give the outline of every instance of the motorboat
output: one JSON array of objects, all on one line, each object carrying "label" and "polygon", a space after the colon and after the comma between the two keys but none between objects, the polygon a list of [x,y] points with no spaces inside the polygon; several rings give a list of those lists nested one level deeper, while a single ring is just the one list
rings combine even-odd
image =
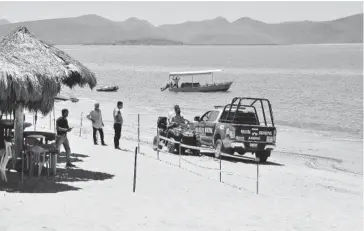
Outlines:
[{"label": "motorboat", "polygon": [[105,92],[113,92],[118,91],[119,87],[115,85],[113,86],[103,86],[99,88],[95,89],[100,92],[102,91]]},{"label": "motorboat", "polygon": [[[222,72],[221,68],[216,70],[193,71],[183,72],[169,72],[169,81],[165,85],[165,86],[161,88],[161,91],[168,89],[173,92],[223,92],[228,91],[234,81],[218,82],[214,82],[213,75],[216,72]],[[194,76],[199,76],[201,75],[211,75],[212,80],[209,84],[207,81],[204,85],[194,81]],[[185,77],[186,76],[191,76],[191,82],[183,82],[180,84],[178,83],[181,77]]]}]

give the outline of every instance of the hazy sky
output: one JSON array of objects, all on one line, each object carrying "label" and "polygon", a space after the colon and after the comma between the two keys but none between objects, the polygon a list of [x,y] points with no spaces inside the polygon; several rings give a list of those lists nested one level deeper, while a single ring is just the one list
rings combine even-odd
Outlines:
[{"label": "hazy sky", "polygon": [[363,2],[269,2],[229,2],[225,1],[217,2],[133,2],[12,2],[0,2],[0,18],[4,18],[12,22],[67,17],[73,17],[88,14],[96,14],[117,21],[122,21],[130,17],[135,17],[147,20],[155,25],[179,23],[187,21],[195,21],[214,18],[220,16],[224,17],[230,21],[233,21],[241,17],[250,17],[254,19],[270,23],[286,21],[297,21],[304,20],[321,21],[330,20],[346,16],[363,12]]}]

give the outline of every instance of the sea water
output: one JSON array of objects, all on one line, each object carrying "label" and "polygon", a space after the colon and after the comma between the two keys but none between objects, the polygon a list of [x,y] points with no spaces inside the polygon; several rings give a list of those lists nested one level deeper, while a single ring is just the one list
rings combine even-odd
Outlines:
[{"label": "sea water", "polygon": [[[275,123],[278,130],[277,145],[279,150],[303,152],[313,152],[314,147],[329,141],[339,141],[359,158],[358,161],[362,160],[363,110],[363,44],[338,44],[336,45],[300,45],[278,46],[58,46],[63,50],[84,64],[97,75],[98,86],[115,84],[119,86],[119,92],[99,92],[86,88],[62,89],[62,94],[68,94],[80,99],[79,103],[57,103],[57,115],[62,107],[70,107],[70,122],[76,125],[80,124],[80,120],[93,109],[93,104],[99,101],[105,122],[105,132],[111,135],[113,131],[112,124],[112,112],[119,100],[124,102],[124,120],[123,137],[136,137],[137,114],[140,114],[141,139],[150,142],[156,133],[156,124],[158,116],[165,116],[172,111],[175,104],[179,104],[182,111],[190,121],[196,116],[200,116],[215,105],[224,105],[230,103],[233,97],[261,97],[269,99],[272,105]],[[168,72],[181,71],[196,71],[208,69],[224,69],[219,73],[215,73],[213,77],[214,81],[235,81],[228,92],[202,93],[174,93],[167,90],[163,92],[159,90],[168,79]],[[213,80],[211,76],[195,76],[193,81],[203,83]],[[90,133],[90,125],[84,118],[84,131]],[[180,79],[190,82],[192,78]]]}]

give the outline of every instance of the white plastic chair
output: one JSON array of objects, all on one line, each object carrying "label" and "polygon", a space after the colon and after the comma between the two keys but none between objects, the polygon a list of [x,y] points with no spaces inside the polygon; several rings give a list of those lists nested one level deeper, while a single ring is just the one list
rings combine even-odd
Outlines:
[{"label": "white plastic chair", "polygon": [[32,154],[33,152],[35,163],[38,164],[38,178],[40,175],[44,164],[46,164],[48,177],[49,175],[50,161],[49,154],[47,154],[48,150],[43,148],[43,147],[38,146],[32,146],[30,150]]},{"label": "white plastic chair", "polygon": [[0,158],[0,172],[2,180],[5,180],[3,181],[7,182],[6,172],[6,168],[9,161],[13,156],[13,144],[10,142],[5,141],[5,152]]}]

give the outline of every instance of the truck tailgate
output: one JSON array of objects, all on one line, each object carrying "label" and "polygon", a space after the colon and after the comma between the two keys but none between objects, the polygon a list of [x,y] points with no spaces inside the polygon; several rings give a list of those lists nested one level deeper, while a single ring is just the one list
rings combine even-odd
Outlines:
[{"label": "truck tailgate", "polygon": [[276,131],[275,127],[270,127],[251,125],[235,125],[235,136],[236,140],[241,141],[262,143],[262,142],[266,143],[270,143],[274,144],[275,142]]}]

